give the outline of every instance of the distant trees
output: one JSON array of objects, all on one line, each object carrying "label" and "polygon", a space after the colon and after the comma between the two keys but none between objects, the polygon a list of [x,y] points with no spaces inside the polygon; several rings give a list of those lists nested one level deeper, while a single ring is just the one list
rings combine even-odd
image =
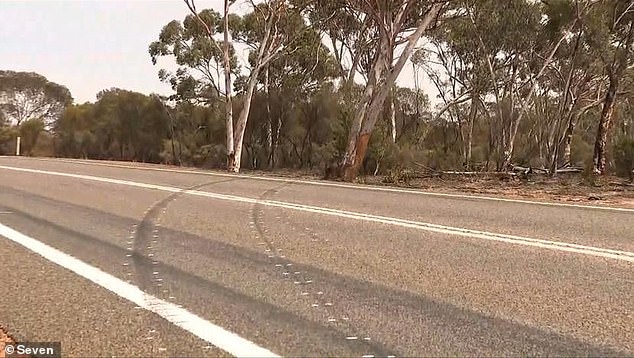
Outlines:
[{"label": "distant trees", "polygon": [[[576,125],[602,103],[604,108],[602,118],[596,126],[594,161],[595,172],[603,159],[611,121],[607,115],[609,91],[602,89],[611,72],[622,73],[627,68],[632,45],[627,26],[633,11],[632,1],[566,0],[547,2],[512,0],[502,3],[486,0],[368,2],[353,0],[320,1],[304,0],[270,0],[253,6],[252,11],[243,17],[229,14],[221,22],[220,15],[209,10],[197,11],[193,1],[185,0],[197,23],[199,35],[207,35],[208,54],[218,65],[223,49],[215,35],[231,30],[231,45],[228,36],[224,39],[224,48],[238,45],[250,48],[249,71],[237,71],[233,64],[239,101],[237,108],[225,105],[226,128],[233,127],[233,133],[225,142],[234,146],[226,150],[237,157],[227,165],[230,170],[239,171],[242,147],[247,146],[247,156],[259,158],[251,166],[275,167],[277,158],[276,150],[280,143],[283,122],[296,101],[292,95],[302,91],[289,91],[282,101],[275,101],[276,93],[284,93],[284,84],[293,82],[293,63],[308,78],[312,76],[311,86],[317,89],[331,83],[341,108],[337,126],[347,132],[345,150],[333,153],[340,162],[340,175],[352,181],[370,155],[385,159],[385,153],[405,150],[421,151],[425,138],[416,138],[414,147],[399,135],[396,108],[398,97],[395,81],[410,58],[416,67],[424,70],[438,91],[443,104],[427,121],[427,134],[442,136],[442,154],[446,156],[456,148],[461,162],[450,165],[471,170],[474,166],[506,171],[516,163],[542,166],[553,173],[561,166],[571,165]],[[249,129],[248,120],[263,116],[261,130]],[[302,146],[291,140],[297,159],[303,156]],[[241,112],[234,127],[229,115],[234,108]],[[251,115],[251,106],[262,102],[263,110]],[[379,134],[372,136],[379,120],[387,121],[386,129],[381,121]],[[302,121],[304,136],[313,125]],[[474,162],[474,145],[479,160],[485,159],[485,164]],[[419,111],[413,123],[420,123],[423,116]],[[385,133],[389,134],[392,145],[382,140]],[[307,66],[312,58],[318,59],[312,69]],[[422,37],[428,38],[428,45],[421,47]],[[486,144],[479,139],[486,132]],[[275,75],[275,66],[283,71]],[[220,66],[215,66],[218,80]]]},{"label": "distant trees", "polygon": [[[73,100],[70,92],[66,87],[50,81],[43,76],[36,73],[0,70],[0,154],[15,154],[16,137],[22,136],[21,152],[26,155],[32,154],[38,141],[43,142],[47,140],[51,144],[51,135],[45,131],[51,128],[64,110]],[[52,147],[48,152],[52,152]]]},{"label": "distant trees", "polygon": [[0,111],[5,119],[14,124],[19,126],[25,121],[33,119],[38,119],[43,121],[48,127],[59,115],[73,100],[69,90],[65,87],[47,80],[44,76],[30,72],[26,72],[4,71],[0,70]]},{"label": "distant trees", "polygon": [[[242,17],[228,12],[229,2],[225,0],[225,13],[223,19],[214,10],[204,10],[198,13],[194,0],[184,0],[191,13],[182,24],[172,20],[162,31],[158,41],[150,44],[150,53],[155,64],[157,56],[173,55],[181,67],[174,76],[161,71],[159,76],[176,84],[185,82],[190,90],[198,93],[205,82],[215,93],[224,97],[225,107],[227,162],[227,170],[240,172],[244,137],[256,88],[261,82],[263,73],[267,79],[270,74],[270,63],[281,56],[295,52],[302,46],[307,46],[305,34],[311,31],[297,7],[290,2],[281,0],[267,0],[257,4],[253,3],[251,11]],[[241,104],[239,114],[234,123],[232,102],[231,74],[229,69],[237,69],[236,64],[227,62],[232,48],[228,42],[229,36],[229,30],[233,41],[249,48],[249,67],[246,75],[242,76],[236,84],[241,92]],[[217,84],[223,71],[225,78],[225,87],[222,91]],[[224,42],[222,46],[215,36],[220,33],[224,33]],[[196,70],[203,75],[196,77],[189,74],[189,70]],[[272,152],[273,144],[271,139],[270,147]]]},{"label": "distant trees", "polygon": [[[207,9],[198,10],[192,0],[184,1],[191,13],[182,21],[168,22],[148,48],[153,63],[166,56],[178,64],[173,71],[159,70],[159,79],[170,84],[174,93],[166,99],[118,89],[102,90],[96,102],[70,106],[72,99],[63,86],[52,84],[39,75],[0,72],[9,82],[0,82],[0,153],[12,153],[16,135],[22,135],[26,155],[41,153],[43,145],[61,156],[144,161],[221,168],[232,170],[285,168],[323,170],[352,181],[358,174],[381,174],[408,169],[486,171],[509,170],[516,166],[538,167],[554,175],[558,169],[581,166],[600,175],[611,170],[627,177],[631,172],[634,136],[634,54],[634,0],[580,0],[534,1],[454,0],[448,1],[274,0],[252,3],[243,17],[229,12],[232,1],[226,0],[223,14]],[[405,68],[413,69],[415,88],[400,88],[395,81]],[[437,107],[421,90],[422,74],[437,91]],[[249,55],[241,69],[236,54],[238,47]]]},{"label": "distant trees", "polygon": [[169,119],[161,101],[156,98],[133,92],[114,88],[102,91],[97,96],[97,102],[93,104],[88,103],[67,108],[55,125],[53,129],[58,141],[57,153],[62,156],[105,159],[130,160],[148,162],[160,162],[165,138],[169,138]]}]

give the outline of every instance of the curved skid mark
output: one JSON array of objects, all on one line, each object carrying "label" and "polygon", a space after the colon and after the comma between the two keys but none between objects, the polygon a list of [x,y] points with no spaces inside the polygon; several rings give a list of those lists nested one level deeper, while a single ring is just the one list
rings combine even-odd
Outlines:
[{"label": "curved skid mark", "polygon": [[[156,292],[157,297],[162,296],[167,297],[170,301],[174,301],[175,297],[170,295],[170,290],[164,288],[164,280],[157,268],[159,264],[159,260],[153,259],[157,253],[157,249],[162,217],[166,214],[168,205],[184,195],[187,190],[197,190],[209,185],[231,181],[237,179],[227,179],[208,182],[196,185],[171,194],[164,198],[157,201],[144,212],[144,215],[139,224],[134,224],[130,232],[130,236],[127,245],[128,254],[126,254],[126,260],[123,265],[129,269],[126,274],[129,283],[132,278],[138,287],[145,291],[151,289]],[[151,327],[145,340],[155,340],[157,347],[154,347],[157,352],[166,352],[168,349],[160,345],[168,344],[168,342],[163,342],[158,335],[156,327]],[[151,263],[149,266],[146,258],[151,258]]]},{"label": "curved skid mark", "polygon": [[[352,323],[345,312],[338,312],[342,319],[338,320],[332,317],[336,314],[334,304],[326,298],[323,291],[317,289],[312,279],[307,278],[305,274],[299,271],[293,270],[293,263],[287,262],[286,256],[281,255],[282,249],[275,246],[273,240],[267,236],[269,231],[264,222],[264,209],[265,205],[261,205],[261,201],[268,199],[285,187],[295,183],[289,182],[284,182],[283,184],[264,191],[252,205],[250,226],[254,233],[255,238],[259,240],[258,244],[260,247],[264,246],[264,253],[273,261],[273,265],[281,272],[282,277],[286,280],[292,277],[293,279],[292,283],[301,288],[300,293],[301,296],[312,296],[313,302],[310,306],[312,309],[321,310],[324,314],[326,324],[333,324],[341,328],[349,334],[342,338],[349,342],[355,342],[372,351],[383,353],[381,348],[371,343],[371,338],[364,335],[358,335],[359,331]],[[317,235],[310,227],[306,227],[298,233],[302,236],[309,236],[318,242]],[[287,221],[288,226],[294,227],[291,223]],[[280,220],[280,216],[275,216],[276,220]],[[328,242],[327,238],[321,242]],[[361,341],[358,336],[364,337]],[[353,341],[349,337],[354,337]],[[376,356],[371,354],[366,356]]]}]

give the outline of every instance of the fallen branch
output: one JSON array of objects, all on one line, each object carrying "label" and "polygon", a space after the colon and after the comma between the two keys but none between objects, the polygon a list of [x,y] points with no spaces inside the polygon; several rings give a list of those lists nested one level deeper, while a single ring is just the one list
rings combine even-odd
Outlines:
[{"label": "fallen branch", "polygon": [[458,171],[443,171],[442,174],[459,175],[478,175],[483,174],[482,172],[468,171],[462,171],[464,172]]},{"label": "fallen branch", "polygon": [[556,173],[579,173],[583,172],[583,169],[581,168],[562,168],[556,170]]}]

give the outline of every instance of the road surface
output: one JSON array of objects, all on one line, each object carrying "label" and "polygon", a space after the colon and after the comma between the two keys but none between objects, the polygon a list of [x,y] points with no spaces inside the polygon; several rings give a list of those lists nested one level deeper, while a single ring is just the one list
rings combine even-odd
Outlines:
[{"label": "road surface", "polygon": [[520,202],[330,184],[240,176],[124,163],[2,157],[0,163],[0,275],[3,279],[0,324],[18,341],[62,341],[64,356],[156,356],[438,356],[577,355],[634,356],[634,211]]}]

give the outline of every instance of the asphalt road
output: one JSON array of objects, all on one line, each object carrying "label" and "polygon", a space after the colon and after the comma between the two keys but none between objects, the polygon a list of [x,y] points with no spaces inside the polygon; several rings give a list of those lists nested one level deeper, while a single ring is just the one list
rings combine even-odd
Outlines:
[{"label": "asphalt road", "polygon": [[[228,175],[135,164],[1,157],[0,162],[0,223],[100,270],[166,303],[175,305],[262,348],[283,356],[559,356],[634,356],[634,210],[616,210],[431,195]],[[18,341],[62,341],[64,356],[226,356],[232,353],[158,313],[58,264],[0,234],[0,275],[1,279],[0,324]]]}]

